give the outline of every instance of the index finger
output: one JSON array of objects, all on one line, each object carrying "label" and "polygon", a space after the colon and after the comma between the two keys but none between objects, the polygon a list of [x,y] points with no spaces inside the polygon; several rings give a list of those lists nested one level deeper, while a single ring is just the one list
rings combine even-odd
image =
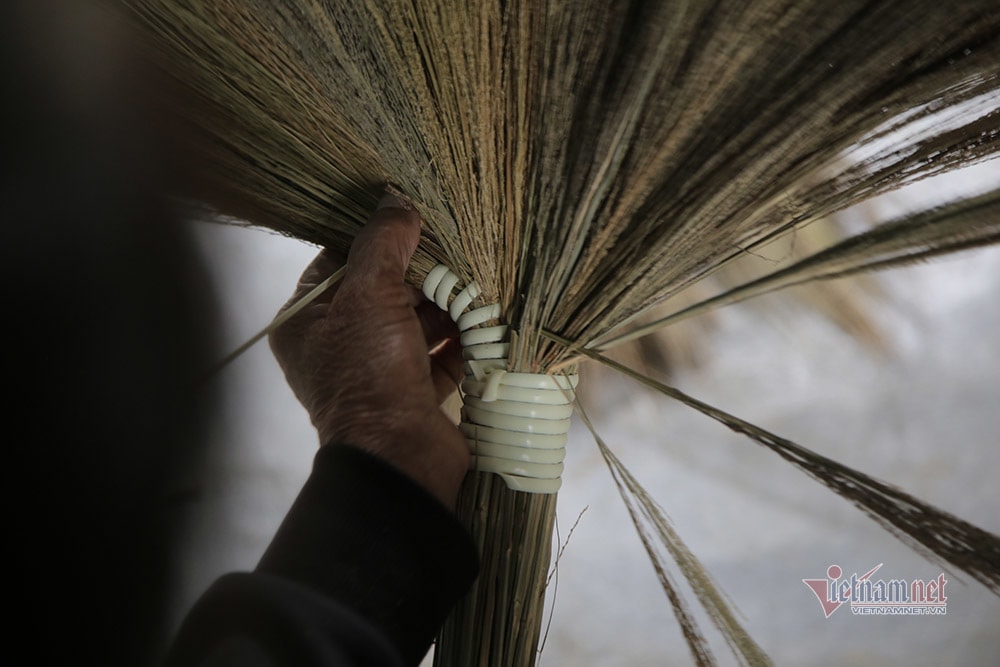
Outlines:
[{"label": "index finger", "polygon": [[388,194],[380,201],[374,214],[355,239],[348,257],[348,271],[344,282],[364,276],[376,284],[398,284],[403,282],[408,264],[420,240],[420,218],[416,211],[405,208],[403,203],[395,196]]}]

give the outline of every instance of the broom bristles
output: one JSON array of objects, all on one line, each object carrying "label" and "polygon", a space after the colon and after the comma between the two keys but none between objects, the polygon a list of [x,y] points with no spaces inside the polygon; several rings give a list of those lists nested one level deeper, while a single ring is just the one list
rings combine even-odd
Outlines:
[{"label": "broom bristles", "polygon": [[[415,203],[428,226],[411,268],[416,284],[437,263],[444,263],[466,283],[477,280],[483,303],[499,303],[511,332],[511,370],[549,373],[654,304],[776,235],[917,179],[995,156],[1000,148],[995,115],[975,112],[1000,89],[1000,10],[994,0],[875,2],[860,0],[642,2],[638,0],[389,1],[253,0],[123,0],[128,16],[144,29],[143,46],[183,94],[161,101],[188,131],[196,191],[220,212],[344,252],[386,183]],[[507,560],[487,560],[477,589],[452,621],[455,664],[533,664],[542,608],[534,593],[547,568],[552,499],[494,497],[481,479],[462,503],[468,521],[486,511],[476,503],[488,497],[490,525],[473,529],[485,554],[497,545],[515,549]],[[906,526],[918,521],[904,498],[851,477],[829,461],[804,457],[797,464],[868,506],[880,517],[900,512]],[[929,548],[972,533],[938,516],[918,532]],[[949,553],[992,582],[993,560],[978,562],[966,551]],[[800,456],[793,447],[757,434],[790,459]],[[520,537],[511,532],[515,521],[531,521]],[[556,343],[544,331],[556,331],[572,345]]]},{"label": "broom bristles", "polygon": [[949,563],[965,572],[996,594],[1000,595],[1000,537],[926,503],[903,491],[830,459],[692,397],[675,388],[637,373],[599,354],[587,351],[588,356],[636,380],[655,391],[687,405],[767,448],[854,504],[886,530],[915,550],[940,563]]}]

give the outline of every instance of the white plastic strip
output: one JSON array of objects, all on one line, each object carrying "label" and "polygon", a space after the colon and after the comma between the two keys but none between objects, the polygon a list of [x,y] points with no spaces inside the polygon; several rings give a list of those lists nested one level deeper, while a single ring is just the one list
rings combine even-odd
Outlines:
[{"label": "white plastic strip", "polygon": [[482,344],[463,348],[463,359],[482,360],[501,359],[506,360],[509,353],[509,343],[493,343],[491,344]]},{"label": "white plastic strip", "polygon": [[[551,391],[529,388],[522,388],[505,383],[499,387],[495,398],[500,400],[517,401],[530,403],[560,405],[565,403],[565,398]],[[484,392],[487,382],[482,382],[472,377],[468,377],[462,383],[462,391],[484,397],[484,400],[489,400]],[[509,373],[505,375],[514,375]]]},{"label": "white plastic strip", "polygon": [[552,449],[548,450],[512,446],[493,443],[479,442],[473,448],[473,454],[477,456],[485,456],[496,458],[545,464],[562,463],[565,456],[565,448]]},{"label": "white plastic strip", "polygon": [[467,310],[481,293],[475,281],[463,288],[448,302],[461,280],[444,265],[438,265],[428,273],[423,285],[423,293],[451,316],[460,329],[466,375],[461,387],[465,397],[460,428],[465,435],[473,456],[473,469],[500,474],[510,489],[532,493],[555,493],[560,488],[565,448],[572,410],[571,399],[579,378],[507,372],[509,348],[506,325],[480,326],[499,319],[500,305],[493,304]]},{"label": "white plastic strip", "polygon": [[572,411],[572,405],[558,405],[506,400],[490,400],[489,396],[477,397],[469,395],[465,403],[466,406],[489,412],[499,413],[511,416],[525,417],[535,420],[557,421],[570,418]]},{"label": "white plastic strip", "polygon": [[[460,331],[465,331],[473,327],[493,319],[498,319],[500,314],[500,308],[498,304],[492,304],[465,313],[461,315],[455,320]],[[430,273],[427,277],[430,278]]]},{"label": "white plastic strip", "polygon": [[560,449],[566,444],[563,435],[550,435],[504,430],[473,424],[465,422],[459,426],[471,444],[484,443],[484,442],[537,449]]},{"label": "white plastic strip", "polygon": [[449,313],[452,319],[457,322],[463,312],[480,293],[479,287],[477,283],[473,282],[462,290],[455,298],[449,308]]},{"label": "white plastic strip", "polygon": [[466,402],[463,412],[472,423],[512,431],[534,433],[546,435],[558,435],[568,432],[569,420],[547,420],[528,417],[521,415],[509,415],[501,413],[486,411],[470,405]]}]

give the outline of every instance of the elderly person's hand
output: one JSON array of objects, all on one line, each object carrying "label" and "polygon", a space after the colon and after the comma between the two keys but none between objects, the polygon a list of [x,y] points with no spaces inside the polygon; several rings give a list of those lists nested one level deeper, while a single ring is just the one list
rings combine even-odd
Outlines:
[{"label": "elderly person's hand", "polygon": [[[438,407],[455,390],[462,373],[462,361],[457,329],[447,314],[404,281],[405,270],[418,243],[420,232],[418,213],[405,209],[398,199],[388,194],[353,243],[343,280],[275,331],[269,341],[292,389],[307,410],[318,431],[321,445],[336,443],[360,448],[394,465],[452,509],[471,457],[462,434]],[[324,250],[305,271],[288,307],[330,275],[343,263]]]}]

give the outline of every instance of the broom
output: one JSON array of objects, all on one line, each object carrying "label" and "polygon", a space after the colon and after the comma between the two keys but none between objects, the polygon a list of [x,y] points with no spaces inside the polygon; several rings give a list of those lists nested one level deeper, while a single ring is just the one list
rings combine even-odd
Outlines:
[{"label": "broom", "polygon": [[[722,297],[641,327],[634,323],[651,307],[771,240],[865,199],[954,168],[995,157],[1000,147],[1000,11],[993,0],[878,2],[692,0],[664,3],[619,0],[396,1],[244,0],[124,0],[125,16],[143,29],[143,48],[175,84],[161,103],[187,131],[195,160],[189,168],[203,188],[180,193],[226,215],[344,252],[386,184],[416,205],[427,225],[408,277],[419,286],[441,264],[455,280],[435,298],[448,308],[475,283],[470,310],[496,305],[495,318],[470,328],[505,329],[503,367],[512,373],[568,378],[583,358],[613,365],[601,352],[692,313],[782,287],[915,261],[997,241],[1000,234],[998,192],[898,219]],[[535,662],[556,495],[508,489],[513,475],[471,472],[457,510],[481,548],[483,569],[477,584],[443,629],[435,657],[438,665],[530,665]],[[748,435],[856,504],[897,535],[1000,592],[999,539],[899,491],[641,375],[648,385]],[[742,664],[767,662],[656,505],[606,446],[601,446],[698,664],[716,660],[670,570],[673,561]],[[469,374],[484,386],[499,364]],[[569,402],[571,380],[551,380]]]}]

